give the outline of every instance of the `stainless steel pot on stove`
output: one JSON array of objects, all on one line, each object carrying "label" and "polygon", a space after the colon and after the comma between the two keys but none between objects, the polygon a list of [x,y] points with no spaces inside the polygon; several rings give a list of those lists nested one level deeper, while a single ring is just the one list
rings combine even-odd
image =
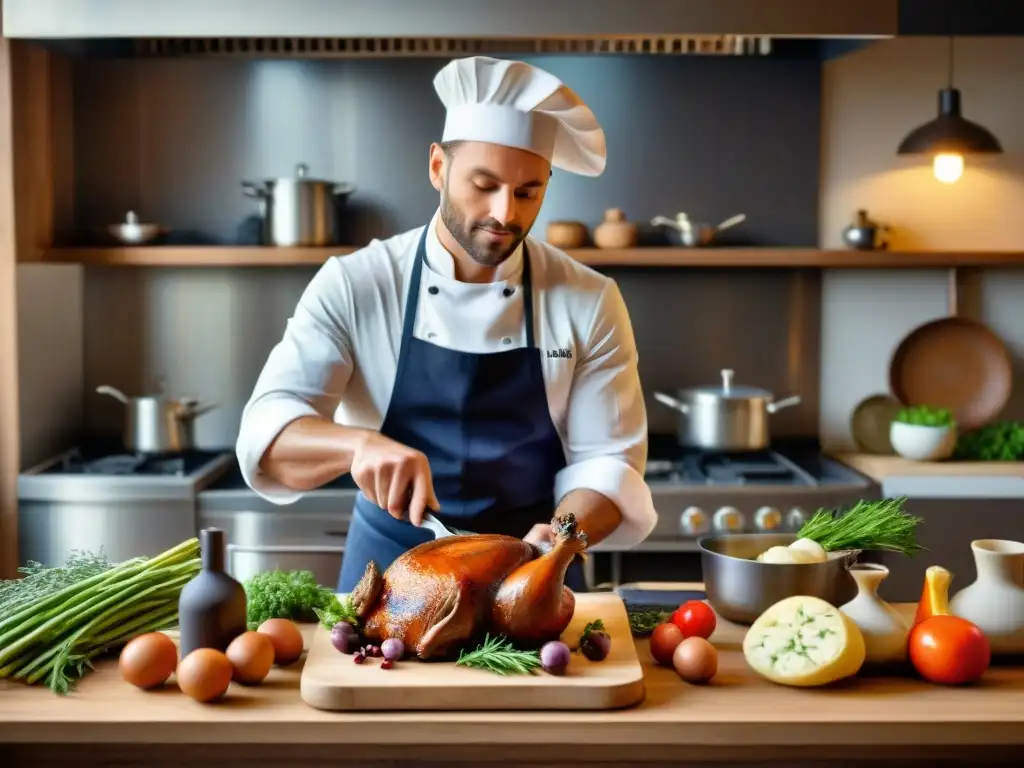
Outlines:
[{"label": "stainless steel pot on stove", "polygon": [[103,385],[96,388],[97,393],[111,396],[125,405],[125,418],[123,436],[126,450],[141,454],[164,454],[181,452],[195,447],[194,426],[198,417],[214,409],[216,405],[201,405],[194,399],[175,399],[160,395],[129,397],[117,388]]},{"label": "stainless steel pot on stove", "polygon": [[263,221],[263,244],[282,247],[331,245],[335,243],[339,207],[355,189],[353,185],[309,178],[309,166],[301,162],[296,168],[295,176],[261,181],[243,181],[242,186],[246,195],[258,200]]},{"label": "stainless steel pot on stove", "polygon": [[765,449],[770,443],[769,417],[781,409],[799,404],[802,400],[798,395],[775,401],[772,393],[759,388],[733,385],[734,370],[726,369],[721,371],[722,387],[703,387],[680,390],[673,396],[660,392],[655,392],[655,398],[661,403],[679,412],[678,439],[682,446],[719,451],[753,451]]}]

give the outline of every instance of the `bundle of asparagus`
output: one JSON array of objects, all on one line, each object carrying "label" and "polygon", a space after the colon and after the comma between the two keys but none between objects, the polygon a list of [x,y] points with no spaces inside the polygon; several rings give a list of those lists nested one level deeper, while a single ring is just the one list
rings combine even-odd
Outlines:
[{"label": "bundle of asparagus", "polygon": [[56,693],[65,694],[92,666],[92,658],[120,647],[139,634],[174,627],[177,623],[178,601],[182,588],[198,574],[201,565],[198,539],[193,538],[153,558],[139,558],[112,565],[101,555],[75,553],[62,568],[42,568],[33,563],[21,570],[25,578],[0,582],[0,676],[34,685],[44,681]]}]

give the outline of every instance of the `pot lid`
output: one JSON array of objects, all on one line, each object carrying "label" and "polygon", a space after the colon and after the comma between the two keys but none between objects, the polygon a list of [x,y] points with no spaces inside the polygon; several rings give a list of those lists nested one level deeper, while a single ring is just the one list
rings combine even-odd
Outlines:
[{"label": "pot lid", "polygon": [[274,179],[270,179],[271,183],[278,183],[283,182],[317,184],[335,184],[335,182],[324,179],[316,178],[309,175],[310,168],[307,163],[301,162],[295,166],[295,170],[293,175]]},{"label": "pot lid", "polygon": [[695,396],[709,396],[720,399],[730,399],[773,398],[773,393],[757,387],[737,386],[731,383],[735,372],[731,369],[722,369],[721,374],[723,384],[719,387],[709,386],[690,389],[686,391]]}]

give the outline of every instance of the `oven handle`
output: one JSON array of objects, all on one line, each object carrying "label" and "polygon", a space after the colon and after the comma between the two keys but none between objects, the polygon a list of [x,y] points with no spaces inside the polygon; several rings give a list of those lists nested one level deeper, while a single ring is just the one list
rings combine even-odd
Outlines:
[{"label": "oven handle", "polygon": [[234,572],[233,554],[285,554],[318,555],[344,555],[345,546],[304,545],[270,545],[252,546],[230,544],[226,545],[226,565],[229,573]]}]

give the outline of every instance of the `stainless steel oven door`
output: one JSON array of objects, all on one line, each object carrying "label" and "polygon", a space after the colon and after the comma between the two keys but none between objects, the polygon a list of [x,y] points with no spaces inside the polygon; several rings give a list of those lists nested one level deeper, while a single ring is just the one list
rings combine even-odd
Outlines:
[{"label": "stainless steel oven door", "polygon": [[254,546],[227,544],[227,569],[232,576],[243,583],[253,576],[264,571],[281,570],[285,571],[304,570],[311,571],[319,584],[333,589],[337,583],[344,551],[344,545],[276,545],[270,544]]}]

